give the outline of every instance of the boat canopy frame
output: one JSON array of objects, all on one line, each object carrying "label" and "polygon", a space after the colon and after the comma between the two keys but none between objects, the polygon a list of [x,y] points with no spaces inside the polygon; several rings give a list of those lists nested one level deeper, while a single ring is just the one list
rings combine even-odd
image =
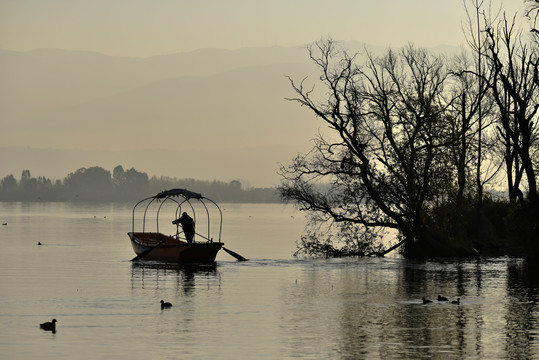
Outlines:
[{"label": "boat canopy frame", "polygon": [[[135,216],[136,208],[143,203],[147,202],[144,212],[142,226],[142,233],[146,232],[146,220],[149,208],[155,201],[160,202],[156,214],[156,232],[159,233],[159,217],[162,206],[168,201],[176,203],[175,218],[178,219],[182,213],[182,206],[189,206],[193,214],[193,219],[197,224],[197,215],[194,207],[192,201],[201,204],[205,210],[207,221],[207,235],[205,236],[197,232],[195,234],[200,236],[210,242],[214,241],[211,235],[211,226],[210,211],[207,204],[211,204],[218,210],[219,216],[219,220],[218,243],[221,243],[221,239],[223,216],[220,207],[212,200],[203,196],[199,193],[193,192],[189,190],[177,188],[177,189],[166,190],[161,192],[156,195],[145,198],[136,203],[133,208],[132,219],[132,232],[135,233]],[[177,229],[175,237],[179,240],[179,224],[176,224]]]}]

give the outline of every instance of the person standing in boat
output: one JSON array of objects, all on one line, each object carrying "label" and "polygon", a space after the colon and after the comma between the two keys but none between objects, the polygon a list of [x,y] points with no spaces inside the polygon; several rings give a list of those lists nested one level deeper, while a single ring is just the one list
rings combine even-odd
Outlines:
[{"label": "person standing in boat", "polygon": [[186,238],[187,241],[190,245],[193,241],[193,240],[195,233],[195,224],[193,218],[192,218],[185,212],[183,212],[182,216],[178,219],[174,220],[172,223],[176,225],[178,224],[178,223],[182,225],[182,228]]}]

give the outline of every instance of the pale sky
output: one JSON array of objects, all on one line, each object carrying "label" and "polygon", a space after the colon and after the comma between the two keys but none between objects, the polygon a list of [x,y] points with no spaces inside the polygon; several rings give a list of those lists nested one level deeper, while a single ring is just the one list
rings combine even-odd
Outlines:
[{"label": "pale sky", "polygon": [[[420,46],[459,45],[463,43],[461,23],[464,14],[461,0],[273,0],[269,1],[245,0],[0,0],[0,48],[21,51],[39,48],[56,48],[70,50],[89,50],[111,55],[143,57],[189,51],[200,48],[216,48],[233,49],[255,46],[295,46],[307,44],[327,36],[340,41],[354,40],[374,45],[397,46],[410,42]],[[503,5],[508,12],[522,9],[524,0],[504,0]]]}]

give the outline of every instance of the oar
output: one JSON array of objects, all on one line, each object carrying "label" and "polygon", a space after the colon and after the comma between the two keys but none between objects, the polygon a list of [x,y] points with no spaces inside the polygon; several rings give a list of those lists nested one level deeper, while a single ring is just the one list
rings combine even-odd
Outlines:
[{"label": "oar", "polygon": [[234,257],[239,261],[246,261],[249,259],[247,259],[235,252],[228,249],[224,247],[221,248],[226,251],[229,254]]},{"label": "oar", "polygon": [[[229,254],[234,257],[239,261],[246,261],[249,259],[247,259],[235,252],[228,249],[224,247],[221,248],[226,251]],[[213,241],[198,233],[196,233],[196,234],[205,239],[209,241]]]}]

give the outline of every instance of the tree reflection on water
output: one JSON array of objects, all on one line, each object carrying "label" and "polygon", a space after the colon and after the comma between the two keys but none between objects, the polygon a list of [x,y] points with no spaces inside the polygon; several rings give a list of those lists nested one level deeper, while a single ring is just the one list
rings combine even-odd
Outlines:
[{"label": "tree reflection on water", "polygon": [[[420,261],[398,260],[390,264],[385,260],[369,264],[362,260],[338,270],[327,269],[323,277],[321,270],[310,270],[297,282],[302,285],[286,288],[287,296],[300,304],[287,315],[293,317],[294,326],[289,328],[291,347],[303,349],[308,348],[304,338],[294,337],[292,333],[311,332],[319,325],[326,324],[319,336],[325,347],[332,348],[339,358],[418,358],[516,358],[529,359],[539,355],[538,332],[538,266],[519,259],[490,259],[484,260],[468,260]],[[454,299],[461,298],[461,305],[435,301],[438,294]],[[433,299],[432,303],[424,305],[420,299],[424,296]],[[304,322],[309,317],[319,319]],[[317,304],[313,304],[313,297],[318,299]],[[312,300],[296,300],[304,297]]]}]

